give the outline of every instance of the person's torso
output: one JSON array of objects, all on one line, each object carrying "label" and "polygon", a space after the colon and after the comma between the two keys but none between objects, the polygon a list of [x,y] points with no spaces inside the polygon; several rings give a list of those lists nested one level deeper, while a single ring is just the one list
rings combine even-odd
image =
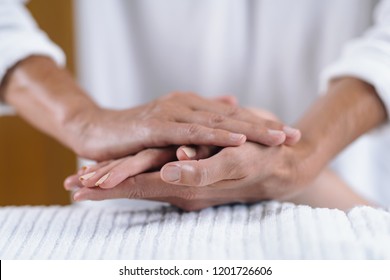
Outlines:
[{"label": "person's torso", "polygon": [[346,41],[358,36],[371,24],[374,4],[378,1],[366,0],[329,0],[325,1],[305,0],[292,1],[280,0],[255,0],[251,1],[235,0],[169,0],[163,1],[141,0],[125,1],[121,0],[99,1],[84,0],[78,2],[78,38],[81,63],[80,72],[81,80],[91,94],[104,106],[120,108],[137,105],[173,91],[191,91],[207,96],[230,94],[238,96],[241,104],[260,107],[271,110],[285,121],[291,122],[298,118],[315,98],[318,92],[318,79],[321,69],[336,59]]},{"label": "person's torso", "polygon": [[[295,1],[283,0],[167,0],[163,1],[143,0],[111,0],[102,1],[85,0],[76,2],[76,18],[79,67],[78,72],[81,83],[102,106],[113,108],[125,108],[141,104],[173,91],[195,92],[205,96],[215,96],[223,94],[232,94],[238,97],[241,105],[269,109],[287,123],[293,123],[318,96],[319,75],[322,69],[337,59],[345,42],[362,35],[371,24],[376,0],[299,0]],[[376,168],[368,172],[369,160],[362,159],[362,148],[366,153],[365,158],[371,157],[372,149],[377,150],[381,146],[364,143],[351,149],[347,156],[336,164],[352,184],[360,185],[360,189],[364,194],[366,186],[376,181],[376,189],[380,188]]]}]

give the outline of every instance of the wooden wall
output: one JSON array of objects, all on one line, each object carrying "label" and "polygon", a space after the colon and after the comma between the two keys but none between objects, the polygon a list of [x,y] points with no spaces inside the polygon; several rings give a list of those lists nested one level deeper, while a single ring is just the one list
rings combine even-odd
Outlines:
[{"label": "wooden wall", "polygon": [[[48,137],[37,131],[18,117],[0,117],[0,205],[40,205],[59,204],[63,205],[69,203],[69,194],[63,190],[62,183],[65,177],[76,170],[76,158],[73,153]],[[61,46],[67,55],[68,68],[74,72],[73,52],[72,0],[66,0],[58,1],[34,0],[29,2],[28,7],[41,27],[47,32],[51,39]]]}]

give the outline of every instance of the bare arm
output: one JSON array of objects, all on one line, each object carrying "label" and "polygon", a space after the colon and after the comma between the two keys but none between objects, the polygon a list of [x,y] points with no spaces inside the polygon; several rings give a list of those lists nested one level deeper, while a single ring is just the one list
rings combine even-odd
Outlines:
[{"label": "bare arm", "polygon": [[[97,106],[78,86],[74,81],[70,74],[65,70],[61,69],[49,58],[37,56],[22,61],[9,70],[0,88],[0,96],[2,100],[14,107],[18,114],[29,121],[31,124],[69,147],[76,148],[74,144],[76,136],[78,138],[78,127],[71,125],[81,112],[88,112],[97,111]],[[79,124],[81,127],[87,124]]]},{"label": "bare arm", "polygon": [[326,95],[319,99],[301,119],[297,125],[302,131],[302,141],[296,148],[297,157],[301,164],[298,163],[302,172],[308,174],[309,178],[316,174],[336,155],[359,136],[378,126],[386,121],[387,115],[384,105],[372,86],[360,80],[352,78],[342,78],[332,82]]}]

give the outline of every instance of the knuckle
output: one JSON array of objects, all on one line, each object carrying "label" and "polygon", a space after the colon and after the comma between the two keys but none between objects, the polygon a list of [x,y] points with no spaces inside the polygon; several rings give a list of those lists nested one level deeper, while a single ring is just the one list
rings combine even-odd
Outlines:
[{"label": "knuckle", "polygon": [[232,117],[237,116],[240,112],[240,108],[236,106],[228,106],[226,110],[226,115]]},{"label": "knuckle", "polygon": [[146,194],[143,188],[141,187],[139,187],[139,183],[136,178],[138,177],[136,176],[128,179],[127,182],[125,190],[125,198],[131,199],[138,198],[142,198],[146,197]]},{"label": "knuckle", "polygon": [[210,171],[209,168],[204,167],[203,168],[202,163],[204,160],[199,160],[197,165],[193,167],[190,173],[191,175],[190,181],[189,183],[193,186],[199,187],[204,186],[205,186],[208,184],[210,175]]},{"label": "knuckle", "polygon": [[258,118],[260,118],[266,120],[274,121],[278,121],[278,117],[276,115],[269,111],[256,108],[247,108],[247,111],[252,114],[253,114]]},{"label": "knuckle", "polygon": [[199,179],[196,180],[196,186],[206,186],[208,183],[210,174],[209,173],[209,169],[207,168],[200,168],[198,172],[199,172],[199,175],[195,177]]},{"label": "knuckle", "polygon": [[194,138],[199,135],[200,131],[201,131],[201,127],[197,124],[191,123],[192,124],[188,124],[186,131],[186,134],[192,138]]},{"label": "knuckle", "polygon": [[173,101],[169,100],[157,100],[148,104],[147,109],[143,110],[139,115],[140,119],[147,120],[151,120],[156,119],[158,120],[170,118],[175,111],[176,106]]},{"label": "knuckle", "polygon": [[172,92],[171,92],[166,95],[160,99],[164,100],[175,100],[183,98],[183,97],[187,94],[182,92],[176,91]]},{"label": "knuckle", "polygon": [[217,114],[211,114],[209,117],[209,125],[212,126],[217,125],[225,121],[226,119],[223,115]]},{"label": "knuckle", "polygon": [[176,121],[178,116],[179,118],[180,116],[182,111],[187,111],[188,109],[186,105],[184,104],[180,104],[179,102],[175,102],[171,101],[173,102],[167,102],[163,104],[161,104],[155,109],[153,117],[159,120]]},{"label": "knuckle", "polygon": [[161,102],[155,101],[157,102],[152,102],[149,106],[149,110],[145,111],[147,113],[144,113],[145,119],[150,119],[163,114],[165,111],[166,106],[166,102]]},{"label": "knuckle", "polygon": [[199,190],[198,190],[195,188],[188,188],[179,194],[179,196],[182,200],[183,199],[188,203],[195,200],[199,198],[200,194],[199,195]]},{"label": "knuckle", "polygon": [[162,125],[161,124],[159,120],[153,119],[149,119],[141,122],[137,127],[136,132],[136,136],[135,138],[142,140],[143,145],[148,146],[152,145],[156,142],[155,140],[155,136],[158,132],[158,127]]},{"label": "knuckle", "polygon": [[146,197],[145,192],[140,188],[136,187],[134,188],[129,188],[127,189],[127,193],[126,197],[129,199],[140,198],[144,198]]},{"label": "knuckle", "polygon": [[280,122],[272,120],[266,119],[263,122],[263,126],[267,128],[281,128],[283,126]]},{"label": "knuckle", "polygon": [[268,112],[268,110],[265,114],[264,118],[269,119],[271,121],[278,122],[278,117],[274,114],[272,112]]}]

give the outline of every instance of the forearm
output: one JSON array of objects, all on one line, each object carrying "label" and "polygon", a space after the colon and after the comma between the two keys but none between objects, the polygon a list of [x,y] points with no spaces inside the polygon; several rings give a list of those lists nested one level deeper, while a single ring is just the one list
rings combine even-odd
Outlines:
[{"label": "forearm", "polygon": [[8,72],[0,87],[0,98],[14,107],[17,113],[37,128],[50,135],[69,147],[72,148],[72,139],[76,136],[75,125],[83,125],[75,121],[82,112],[89,112],[97,107],[94,103],[78,86],[69,73],[65,70],[59,68],[50,58],[36,56],[27,58],[19,63]]},{"label": "forearm", "polygon": [[329,86],[329,92],[315,103],[309,110],[299,121],[297,127],[302,131],[302,137],[301,142],[296,146],[300,154],[299,164],[301,173],[303,173],[312,180],[330,160],[348,145],[360,136],[384,122],[387,118],[385,107],[376,93],[373,87],[359,80],[351,78],[343,78],[335,81]]}]

